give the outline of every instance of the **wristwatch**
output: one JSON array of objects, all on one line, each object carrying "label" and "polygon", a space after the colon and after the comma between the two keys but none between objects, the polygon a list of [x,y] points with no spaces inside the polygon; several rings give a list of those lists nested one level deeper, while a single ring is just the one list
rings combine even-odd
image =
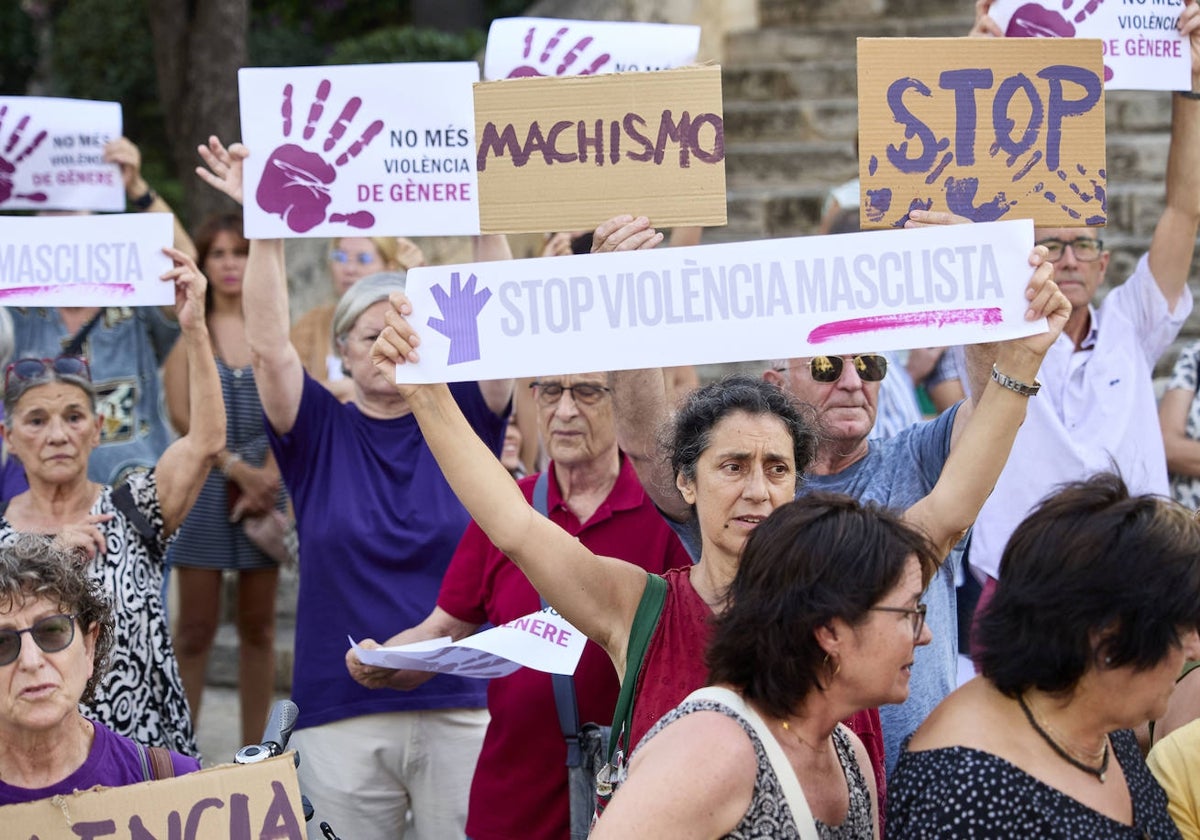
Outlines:
[{"label": "wristwatch", "polygon": [[1010,377],[1000,372],[996,364],[993,364],[991,372],[991,379],[1002,387],[1012,391],[1022,396],[1030,397],[1036,395],[1039,391],[1041,387],[1040,381],[1035,378],[1033,384],[1025,383]]}]

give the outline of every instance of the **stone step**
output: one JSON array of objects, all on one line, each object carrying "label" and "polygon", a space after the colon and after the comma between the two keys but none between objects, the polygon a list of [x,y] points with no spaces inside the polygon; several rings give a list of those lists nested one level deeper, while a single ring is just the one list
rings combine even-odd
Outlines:
[{"label": "stone step", "polygon": [[853,96],[809,100],[793,100],[758,102],[726,102],[724,109],[725,133],[727,144],[768,140],[835,140],[853,143],[857,138],[858,102]]},{"label": "stone step", "polygon": [[916,18],[899,17],[870,21],[831,22],[796,26],[782,26],[733,33],[726,38],[723,62],[727,65],[753,65],[768,57],[772,61],[800,61],[835,58],[854,58],[856,41],[860,37],[964,37],[973,22],[973,16],[954,15],[946,17]]},{"label": "stone step", "polygon": [[853,144],[845,141],[810,140],[806,141],[750,141],[726,145],[726,183],[729,188],[791,184],[802,186],[835,186],[857,175],[858,165]]},{"label": "stone step", "polygon": [[[238,645],[236,629],[232,624],[225,623],[219,627],[210,655],[206,685],[237,688],[238,684]],[[275,635],[275,649],[276,655],[274,684],[276,691],[286,694],[290,692],[294,657],[293,648],[295,625],[290,621],[277,623]]]},{"label": "stone step", "polygon": [[759,0],[759,24],[763,28],[830,22],[858,24],[865,28],[877,25],[884,20],[960,16],[970,24],[974,18],[972,0],[855,0],[835,0]]},{"label": "stone step", "polygon": [[746,101],[757,102],[796,99],[813,99],[835,97],[854,97],[857,92],[856,61],[851,57],[801,63],[775,61],[752,65],[733,66],[725,65],[722,69],[723,99],[727,103]]}]

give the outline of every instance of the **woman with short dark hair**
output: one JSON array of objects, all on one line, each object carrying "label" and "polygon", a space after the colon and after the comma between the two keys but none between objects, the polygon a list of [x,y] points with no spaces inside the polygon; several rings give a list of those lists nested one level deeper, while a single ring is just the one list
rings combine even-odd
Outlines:
[{"label": "woman with short dark hair", "polygon": [[889,786],[888,835],[897,838],[959,836],[970,826],[973,837],[1058,836],[1101,838],[1178,836],[1167,814],[1165,796],[1147,772],[1131,728],[1162,715],[1184,659],[1200,657],[1200,524],[1182,506],[1155,496],[1131,496],[1119,476],[1107,474],[1067,485],[1046,500],[1018,527],[1003,552],[997,593],[977,622],[979,676],[946,699],[911,738]]}]

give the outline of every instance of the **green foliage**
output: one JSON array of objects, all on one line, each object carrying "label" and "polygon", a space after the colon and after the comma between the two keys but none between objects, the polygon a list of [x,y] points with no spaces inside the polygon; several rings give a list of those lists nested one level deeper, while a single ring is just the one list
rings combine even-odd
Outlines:
[{"label": "green foliage", "polygon": [[30,18],[21,10],[19,2],[0,3],[0,95],[24,95],[37,61],[36,42]]},{"label": "green foliage", "polygon": [[419,29],[405,26],[377,29],[364,36],[342,40],[335,47],[327,60],[326,64],[349,64],[430,61],[472,61],[484,46],[487,37],[483,32],[472,30],[454,34],[428,29]]}]

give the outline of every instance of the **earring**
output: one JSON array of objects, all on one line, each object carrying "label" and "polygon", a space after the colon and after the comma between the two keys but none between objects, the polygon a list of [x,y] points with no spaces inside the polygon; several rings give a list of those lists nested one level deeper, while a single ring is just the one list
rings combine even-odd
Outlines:
[{"label": "earring", "polygon": [[831,669],[830,666],[831,654],[827,652],[823,660],[823,667],[831,670],[830,679],[834,678],[840,671],[840,661],[836,658],[833,659],[833,665]]},{"label": "earring", "polygon": [[1113,661],[1113,656],[1104,656],[1104,666],[1111,666]]}]

